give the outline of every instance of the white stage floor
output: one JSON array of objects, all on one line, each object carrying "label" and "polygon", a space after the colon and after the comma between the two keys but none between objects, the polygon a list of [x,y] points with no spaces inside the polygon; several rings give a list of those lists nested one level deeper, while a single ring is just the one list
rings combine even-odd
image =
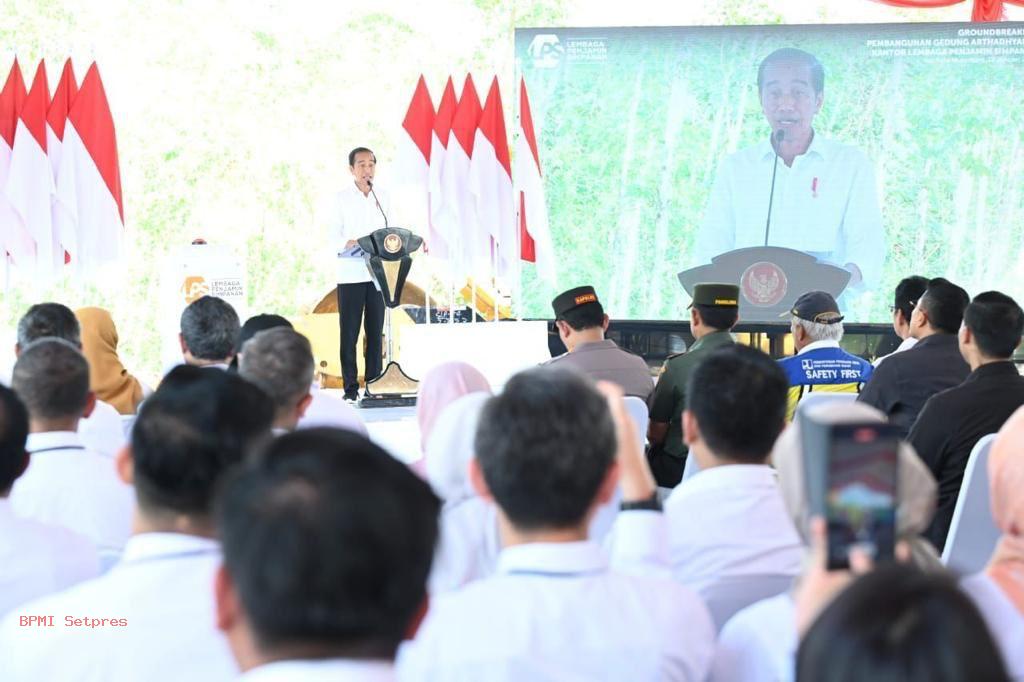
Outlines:
[{"label": "white stage floor", "polygon": [[404,462],[411,463],[421,457],[420,444],[420,436],[414,406],[404,407],[372,408],[358,409],[357,412],[366,424],[371,439],[394,456]]}]

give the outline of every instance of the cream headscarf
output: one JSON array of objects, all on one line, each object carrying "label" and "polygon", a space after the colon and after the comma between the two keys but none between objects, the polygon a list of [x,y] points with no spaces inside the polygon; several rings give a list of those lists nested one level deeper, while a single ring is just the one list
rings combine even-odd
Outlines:
[{"label": "cream headscarf", "polygon": [[999,431],[991,449],[988,465],[991,503],[993,518],[1002,535],[986,571],[1020,612],[1024,614],[1024,406],[1015,412]]},{"label": "cream headscarf", "polygon": [[104,309],[96,307],[84,307],[75,312],[81,327],[82,350],[89,364],[90,370],[90,389],[95,392],[98,399],[110,404],[122,415],[134,414],[143,397],[143,390],[139,381],[124,368],[117,353],[118,335],[110,313]]},{"label": "cream headscarf", "polygon": [[[902,441],[898,452],[897,509],[897,536],[910,545],[913,562],[923,569],[940,569],[941,565],[935,548],[919,535],[927,528],[934,513],[937,496],[937,483],[929,470],[910,445]],[[788,511],[806,545],[809,541],[810,510],[804,479],[804,466],[799,420],[791,423],[777,440],[772,453],[772,462],[778,473],[779,482]],[[838,424],[863,421],[884,422],[885,418],[881,412],[865,404],[853,402],[823,404],[809,409],[816,419],[831,424]]]}]

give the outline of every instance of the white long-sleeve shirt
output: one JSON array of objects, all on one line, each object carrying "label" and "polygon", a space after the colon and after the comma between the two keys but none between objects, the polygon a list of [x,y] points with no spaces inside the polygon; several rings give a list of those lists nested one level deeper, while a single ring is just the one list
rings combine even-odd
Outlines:
[{"label": "white long-sleeve shirt", "polygon": [[[368,235],[375,230],[386,226],[384,217],[377,205],[378,199],[383,210],[390,220],[389,193],[375,184],[373,193],[364,195],[353,181],[335,195],[330,227],[332,238],[336,253],[344,252],[346,242]],[[341,284],[367,282],[372,281],[363,256],[338,256],[337,261],[337,282]]]}]

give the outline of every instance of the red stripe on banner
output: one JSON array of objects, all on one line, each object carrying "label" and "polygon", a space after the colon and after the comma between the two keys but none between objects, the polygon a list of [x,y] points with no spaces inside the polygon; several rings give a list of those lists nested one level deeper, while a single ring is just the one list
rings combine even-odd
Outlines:
[{"label": "red stripe on banner", "polygon": [[45,153],[47,148],[46,133],[46,117],[49,106],[49,89],[44,62],[41,60],[37,68],[32,85],[19,114],[26,127]]},{"label": "red stripe on banner", "polygon": [[47,113],[47,121],[58,139],[63,141],[65,126],[69,112],[78,92],[78,88],[71,59],[69,57],[65,63],[52,100]]},{"label": "red stripe on banner", "polygon": [[495,76],[492,81],[479,123],[479,128],[494,149],[497,159],[511,179],[511,164],[502,104],[497,77]]},{"label": "red stripe on banner", "polygon": [[542,175],[531,109],[525,84],[525,80],[521,78],[520,99],[520,120],[524,135],[538,169],[538,174]]},{"label": "red stripe on banner", "polygon": [[13,149],[14,138],[16,129],[18,116],[27,96],[25,85],[17,58],[16,57],[12,66],[2,91],[0,91],[0,137]]},{"label": "red stripe on banner", "polygon": [[438,107],[434,121],[434,132],[437,136],[443,147],[447,148],[449,138],[457,105],[452,77],[449,76]]},{"label": "red stripe on banner", "polygon": [[519,193],[520,239],[521,249],[520,259],[525,261],[536,263],[536,245],[534,240],[529,233],[526,217],[525,202],[525,193],[521,190]]},{"label": "red stripe on banner", "polygon": [[419,79],[412,99],[403,122],[403,127],[418,148],[428,164],[430,160],[431,140],[435,115],[434,109],[423,75]]},{"label": "red stripe on banner", "polygon": [[475,134],[482,111],[477,93],[471,75],[467,74],[452,124],[451,132],[468,156],[472,156]]},{"label": "red stripe on banner", "polygon": [[115,131],[111,113],[97,66],[94,62],[90,67],[82,83],[81,88],[69,113],[68,119],[72,122],[117,204],[122,225],[124,221],[120,175]]}]

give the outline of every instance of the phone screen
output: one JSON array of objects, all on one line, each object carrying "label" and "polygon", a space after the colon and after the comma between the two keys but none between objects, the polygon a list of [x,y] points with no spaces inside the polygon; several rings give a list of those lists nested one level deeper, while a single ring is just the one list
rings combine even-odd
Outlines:
[{"label": "phone screen", "polygon": [[849,568],[848,556],[850,547],[855,545],[861,547],[876,561],[892,560],[894,554],[895,536],[899,440],[894,428],[889,425],[833,425],[830,436],[826,499],[826,512],[828,531],[828,569]]}]

